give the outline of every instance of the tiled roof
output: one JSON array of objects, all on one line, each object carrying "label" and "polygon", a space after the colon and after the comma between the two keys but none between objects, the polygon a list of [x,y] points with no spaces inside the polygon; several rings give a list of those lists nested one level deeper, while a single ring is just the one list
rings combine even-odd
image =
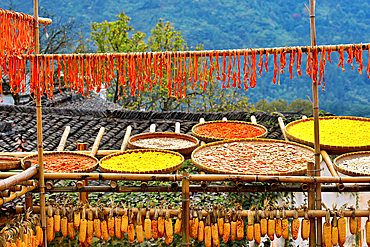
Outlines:
[{"label": "tiled roof", "polygon": [[[202,116],[206,121],[219,120],[225,117],[229,120],[237,120],[250,121],[250,113],[242,112],[200,112],[192,113],[175,111],[171,112],[138,111],[120,110],[96,110],[48,107],[42,107],[43,145],[45,151],[51,151],[56,149],[66,126],[72,127],[65,146],[65,151],[69,151],[76,150],[76,142],[87,142],[89,147],[91,148],[99,131],[100,127],[105,127],[105,132],[99,146],[99,150],[119,150],[121,145],[128,125],[133,126],[132,135],[148,132],[151,124],[156,124],[156,131],[161,132],[174,132],[176,122],[180,122],[181,126],[181,133],[191,134],[191,130],[194,125],[198,123]],[[0,152],[15,152],[20,146],[17,142],[21,135],[25,144],[24,151],[37,151],[36,107],[26,106],[0,105],[0,122],[11,123],[12,129],[4,133],[0,133]],[[277,123],[277,117],[266,113],[254,112],[257,122],[268,127],[269,131],[267,138],[282,139],[282,134],[276,124],[272,126],[265,123]]]}]

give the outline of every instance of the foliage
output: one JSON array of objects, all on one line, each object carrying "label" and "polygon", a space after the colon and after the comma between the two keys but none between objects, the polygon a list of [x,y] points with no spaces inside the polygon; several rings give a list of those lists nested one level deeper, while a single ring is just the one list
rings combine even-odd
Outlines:
[{"label": "foliage", "polygon": [[261,110],[267,112],[274,112],[276,111],[281,112],[286,111],[297,112],[302,111],[303,114],[308,115],[306,116],[312,115],[312,106],[310,102],[301,99],[293,100],[289,105],[286,99],[284,102],[280,97],[278,100],[267,103],[265,99],[259,100],[256,105],[256,109]]},{"label": "foliage", "polygon": [[[189,82],[187,85],[186,92],[187,98],[181,99],[181,97],[169,97],[169,92],[167,86],[167,78],[165,68],[163,71],[163,80],[160,85],[153,85],[153,88],[146,83],[145,88],[135,95],[130,94],[128,87],[120,89],[128,96],[119,95],[118,74],[116,72],[115,90],[109,90],[108,96],[114,102],[118,102],[125,108],[138,110],[143,108],[147,110],[160,110],[165,111],[176,110],[199,111],[250,110],[250,105],[246,96],[236,90],[221,90],[216,83],[209,80],[209,87],[204,91],[197,89],[193,90]],[[92,32],[91,37],[97,46],[97,52],[139,52],[150,51],[154,52],[177,51],[185,51],[190,49],[182,36],[180,31],[176,31],[169,21],[164,21],[160,19],[152,30],[147,43],[144,40],[145,34],[138,31],[132,34],[134,30],[129,24],[130,18],[123,12],[115,17],[119,20],[110,22],[105,21],[101,23],[91,23]],[[203,45],[199,44],[194,50],[201,50]]]}]

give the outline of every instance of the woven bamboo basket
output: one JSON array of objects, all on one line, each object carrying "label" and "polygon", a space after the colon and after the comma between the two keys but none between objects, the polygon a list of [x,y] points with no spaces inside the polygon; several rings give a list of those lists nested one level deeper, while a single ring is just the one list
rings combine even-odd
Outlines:
[{"label": "woven bamboo basket", "polygon": [[[334,155],[338,155],[351,152],[359,151],[363,151],[370,150],[370,139],[368,145],[358,146],[333,145],[329,145],[324,143],[320,143],[320,149],[327,151],[328,154]],[[304,122],[313,121],[313,118],[309,118],[307,119],[303,119],[295,121],[290,123],[285,127],[285,131],[288,138],[293,141],[313,147],[314,147],[314,142],[308,141],[303,139],[298,136],[295,136],[290,133],[289,130],[292,126],[297,125]],[[340,119],[345,119],[357,121],[365,121],[369,123],[370,119],[366,118],[355,117],[335,116],[333,117],[322,117],[318,118],[321,120]],[[350,135],[350,131],[348,134]]]},{"label": "woven bamboo basket", "polygon": [[179,133],[167,132],[155,132],[153,133],[146,133],[140,134],[130,137],[129,141],[128,142],[128,148],[131,149],[148,149],[143,145],[139,145],[135,143],[135,141],[144,139],[159,138],[172,138],[181,139],[189,141],[193,143],[191,146],[183,148],[173,148],[169,149],[165,148],[161,148],[160,146],[156,147],[155,149],[167,150],[177,152],[184,156],[190,156],[194,149],[195,150],[199,145],[199,140],[196,138],[192,136],[184,134]]},{"label": "woven bamboo basket", "polygon": [[224,122],[235,123],[240,124],[248,126],[252,126],[265,132],[261,135],[253,137],[254,138],[263,138],[267,136],[268,132],[268,131],[264,126],[247,122],[239,121],[210,121],[208,122],[200,123],[192,127],[192,134],[200,140],[202,141],[209,142],[221,141],[228,140],[227,138],[217,138],[209,136],[203,135],[198,134],[197,132],[199,128],[205,126],[210,125],[214,125],[220,123],[226,123]]},{"label": "woven bamboo basket", "polygon": [[5,171],[9,170],[22,168],[21,167],[21,159],[19,158],[3,156],[0,156],[0,171]]},{"label": "woven bamboo basket", "polygon": [[[99,161],[99,168],[102,172],[111,173],[122,173],[141,174],[163,174],[175,172],[177,170],[182,166],[184,161],[184,157],[180,154],[176,152],[164,150],[152,149],[134,149],[136,150],[132,150],[121,152],[119,152],[106,156]],[[118,157],[126,155],[129,155],[133,153],[138,153],[140,152],[144,153],[149,152],[155,152],[160,153],[164,155],[169,154],[175,155],[181,158],[181,162],[177,163],[174,163],[172,166],[165,169],[154,169],[143,171],[118,170],[111,169],[106,167],[104,167],[104,163],[109,161],[110,159],[114,157]]]},{"label": "woven bamboo basket", "polygon": [[[350,160],[356,159],[357,158],[370,157],[370,151],[361,151],[363,152],[358,152],[348,153],[341,155],[335,158],[333,163],[336,170],[341,173],[350,176],[370,176],[370,170],[369,168],[369,173],[363,173],[347,169],[339,166],[343,164],[344,164]],[[370,163],[369,166],[370,168]]]},{"label": "woven bamboo basket", "polygon": [[[267,173],[253,173],[232,171],[228,171],[211,168],[205,165],[199,160],[194,157],[198,152],[202,152],[208,149],[224,145],[224,144],[237,142],[259,144],[264,144],[268,145],[277,144],[281,144],[290,145],[294,147],[298,150],[307,152],[312,155],[312,159],[314,159],[314,151],[312,148],[296,143],[277,140],[266,139],[246,138],[247,139],[242,139],[222,141],[210,143],[199,147],[193,152],[191,158],[194,165],[198,168],[208,173],[215,173],[243,175],[257,175],[280,176],[285,176],[302,175],[306,174],[307,170],[307,165],[302,169],[279,173],[275,172]],[[295,164],[292,164],[291,167],[294,168]]]},{"label": "woven bamboo basket", "polygon": [[[85,154],[76,153],[64,151],[62,152],[51,152],[45,153],[44,152],[43,157],[53,156],[57,156],[61,157],[66,156],[70,156],[86,158],[94,162],[93,166],[90,167],[85,169],[79,169],[71,171],[62,171],[60,172],[73,173],[88,173],[93,171],[97,169],[98,165],[98,159],[92,156]],[[38,154],[35,154],[24,157],[21,161],[21,165],[24,170],[24,162],[30,160],[37,160],[38,158]],[[55,173],[57,172],[45,170],[45,172],[50,173]]]}]

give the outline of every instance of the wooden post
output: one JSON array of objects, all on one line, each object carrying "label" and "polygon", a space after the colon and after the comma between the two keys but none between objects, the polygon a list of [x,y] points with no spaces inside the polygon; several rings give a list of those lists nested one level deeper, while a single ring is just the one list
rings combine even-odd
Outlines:
[{"label": "wooden post", "polygon": [[[88,202],[88,193],[86,192],[80,192],[79,195],[79,199],[80,201],[86,203],[84,202]],[[85,180],[81,180],[77,182],[76,186],[79,188],[81,188],[81,186],[88,186],[88,182],[85,178]],[[77,149],[80,151],[85,151],[87,149],[87,145],[79,145],[79,143],[77,143]]]},{"label": "wooden post", "polygon": [[257,121],[255,116],[253,114],[251,117],[251,122],[255,124],[257,124]]},{"label": "wooden post", "polygon": [[279,116],[278,121],[279,125],[284,137],[285,141],[289,141],[289,140],[286,135],[285,130],[285,125],[282,118],[280,117]]},{"label": "wooden post", "polygon": [[[35,95],[36,101],[37,128],[37,142],[38,154],[39,176],[40,203],[41,211],[41,226],[43,230],[43,234],[44,238],[42,246],[47,247],[47,240],[46,221],[46,217],[45,194],[44,172],[43,155],[43,148],[42,125],[42,114],[40,93],[40,87],[36,87],[36,91]],[[38,13],[38,0],[33,0],[34,14],[35,21],[34,24],[34,29],[35,51],[35,55],[39,54],[39,36]],[[36,80],[40,80],[39,74],[37,74]],[[38,59],[36,59],[37,69],[39,65],[38,63]],[[40,85],[41,83],[37,84]]]},{"label": "wooden post", "polygon": [[126,150],[128,141],[131,134],[132,128],[131,126],[128,126],[126,130],[126,131],[121,147],[120,152],[122,152]]},{"label": "wooden post", "polygon": [[180,124],[181,123],[177,122],[175,124],[175,133],[180,133]]},{"label": "wooden post", "polygon": [[[314,126],[314,137],[315,143],[314,141],[315,157],[315,176],[317,177],[321,176],[320,159],[320,150],[319,127],[319,108],[318,89],[318,85],[313,80],[318,79],[312,77],[313,93],[313,104]],[[310,0],[309,3],[310,25],[311,37],[311,46],[316,46],[316,41],[315,18],[315,4],[316,0]],[[322,243],[322,218],[318,217],[317,220],[317,228],[316,226],[317,233],[317,240],[316,245],[310,245],[313,246],[317,246],[321,247]],[[321,210],[321,184],[317,183],[316,186],[316,196],[315,200],[316,204],[316,210]]]},{"label": "wooden post", "polygon": [[189,178],[189,173],[183,173],[182,176],[183,176],[182,181],[182,214],[183,212],[182,219],[182,245],[184,246],[188,246],[189,244],[189,232],[190,228],[189,215],[189,183],[188,176]]},{"label": "wooden post", "polygon": [[[308,209],[310,210],[314,210],[315,208],[315,184],[313,183],[309,183],[308,186]],[[315,230],[315,218],[311,217],[310,218],[310,230],[309,245],[311,246],[315,246],[316,241],[315,236],[316,235]],[[313,177],[315,173],[314,172],[314,163],[312,162],[308,162],[307,165],[307,174],[309,177]]]},{"label": "wooden post", "polygon": [[66,126],[65,130],[63,134],[59,144],[57,148],[57,151],[60,152],[64,150],[65,144],[70,131],[70,126]]}]

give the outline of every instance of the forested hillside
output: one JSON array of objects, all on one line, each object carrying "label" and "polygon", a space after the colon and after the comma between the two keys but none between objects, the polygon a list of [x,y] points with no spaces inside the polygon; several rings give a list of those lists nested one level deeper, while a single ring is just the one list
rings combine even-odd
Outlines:
[{"label": "forested hillside", "polygon": [[[310,45],[309,19],[308,12],[304,4],[308,5],[309,1],[283,0],[272,0],[268,1],[248,0],[241,1],[231,0],[173,0],[169,1],[135,0],[67,0],[61,1],[41,0],[38,5],[45,7],[49,12],[67,19],[73,16],[76,21],[84,26],[86,36],[90,31],[90,22],[115,21],[115,16],[123,11],[130,17],[134,29],[148,34],[160,18],[171,22],[182,34],[187,43],[192,46],[202,43],[205,50],[220,49],[226,49],[305,45]],[[316,6],[317,45],[328,44],[365,43],[370,42],[370,6],[370,0],[339,0],[335,1],[323,0],[318,0]],[[319,99],[321,109],[340,115],[349,115],[370,117],[370,106],[368,98],[370,94],[370,81],[364,72],[361,77],[357,71],[357,66],[353,72],[348,65],[345,72],[337,68],[338,60],[337,54],[333,54],[333,64],[326,66],[326,81],[327,85],[324,92],[320,89]],[[295,75],[293,80],[289,80],[288,71],[283,74],[281,85],[273,85],[271,81],[274,73],[263,74],[258,80],[257,86],[248,93],[252,103],[256,103],[259,99],[264,99],[268,102],[279,98],[290,101],[298,98],[307,99],[306,94],[312,99],[312,88],[310,79],[305,74],[299,78]],[[12,10],[32,14],[32,1],[26,0],[19,0],[11,2],[5,0],[0,3],[0,8],[9,9],[12,3]],[[364,52],[365,69],[367,64],[368,52]],[[301,66],[306,66],[304,61]],[[303,60],[307,59],[304,54]]]}]

